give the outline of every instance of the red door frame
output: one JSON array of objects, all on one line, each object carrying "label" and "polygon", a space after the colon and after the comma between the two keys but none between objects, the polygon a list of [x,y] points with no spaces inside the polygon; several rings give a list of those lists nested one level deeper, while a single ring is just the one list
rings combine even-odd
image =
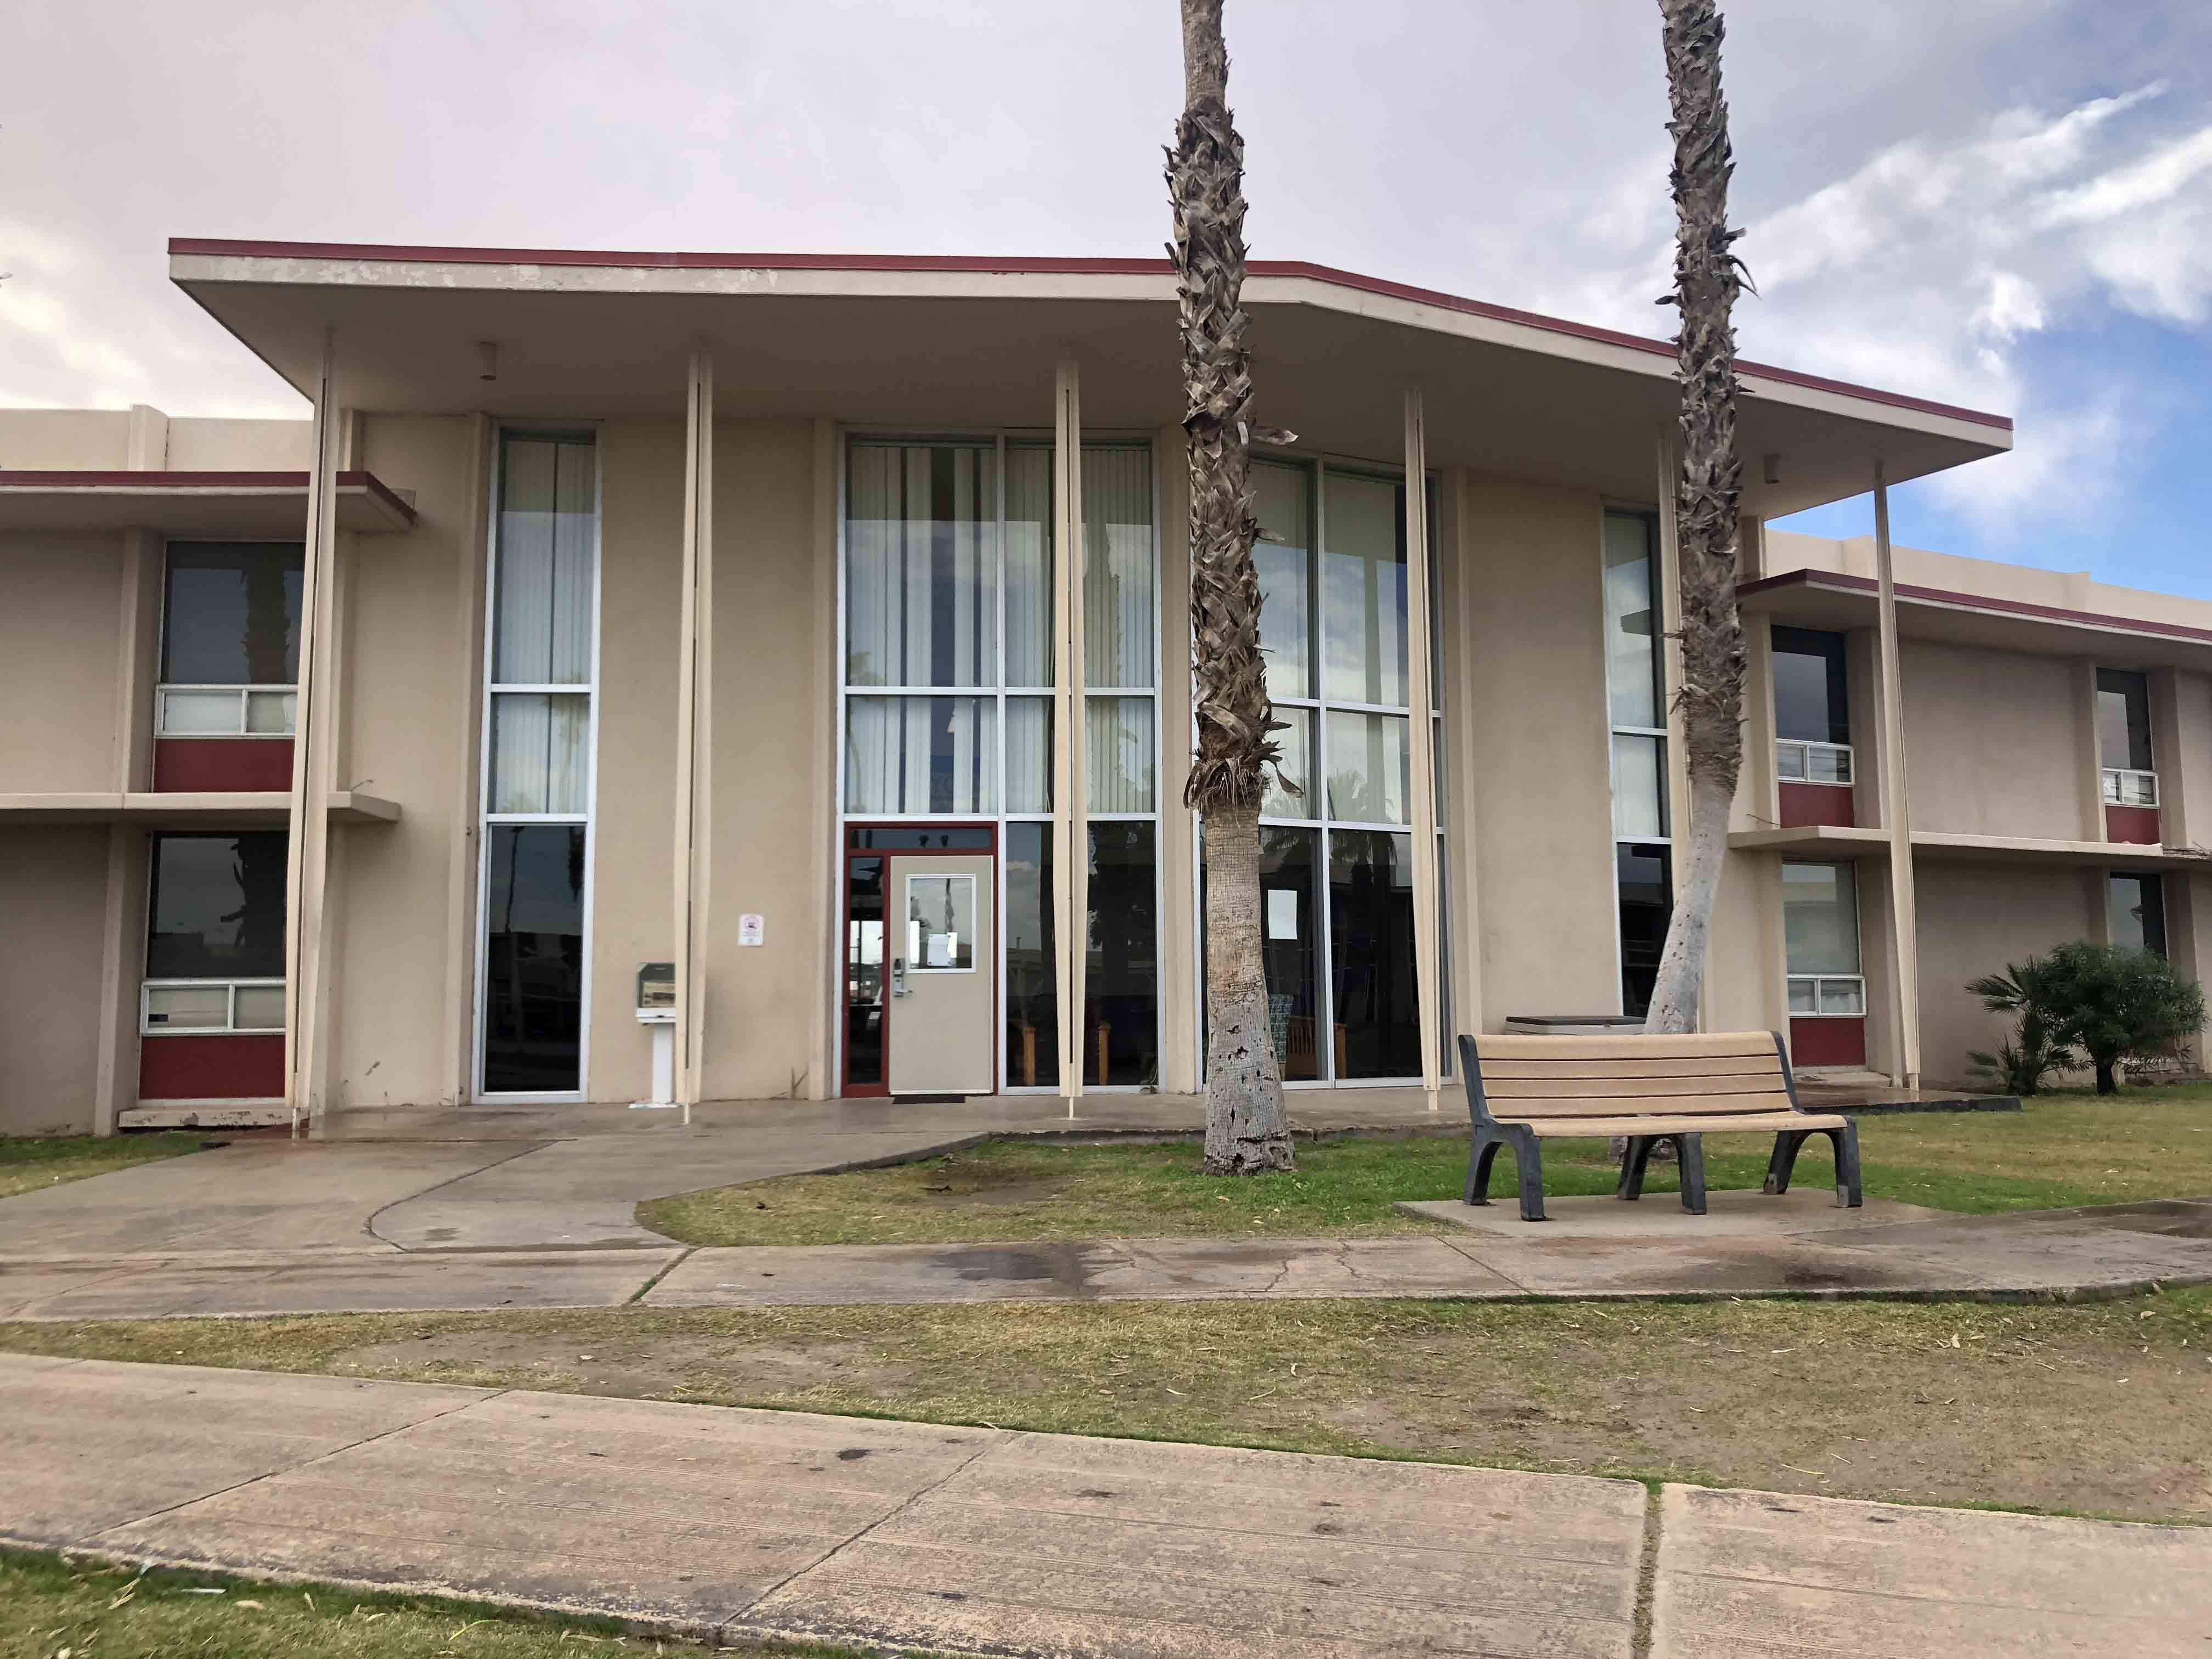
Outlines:
[{"label": "red door frame", "polygon": [[[839,1052],[840,1098],[889,1098],[891,1093],[889,1080],[891,1000],[887,981],[881,998],[881,1044],[884,1075],[881,1082],[856,1084],[850,1080],[852,865],[856,859],[884,860],[884,945],[888,954],[892,866],[896,859],[986,856],[991,860],[991,911],[994,920],[994,960],[991,964],[994,1026],[990,1092],[998,1093],[1003,1056],[1003,951],[999,947],[1003,920],[999,915],[1000,842],[1000,827],[996,822],[891,820],[849,823],[844,826],[840,867],[841,885],[836,967],[839,981]],[[856,832],[981,832],[986,840],[983,847],[894,848],[854,847]]]}]

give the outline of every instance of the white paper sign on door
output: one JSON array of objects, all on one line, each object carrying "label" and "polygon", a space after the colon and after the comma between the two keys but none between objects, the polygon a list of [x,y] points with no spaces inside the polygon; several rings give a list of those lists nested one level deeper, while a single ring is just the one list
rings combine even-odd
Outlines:
[{"label": "white paper sign on door", "polygon": [[1298,893],[1293,889],[1276,888],[1267,890],[1267,921],[1268,939],[1279,940],[1296,940],[1299,935],[1297,905]]}]

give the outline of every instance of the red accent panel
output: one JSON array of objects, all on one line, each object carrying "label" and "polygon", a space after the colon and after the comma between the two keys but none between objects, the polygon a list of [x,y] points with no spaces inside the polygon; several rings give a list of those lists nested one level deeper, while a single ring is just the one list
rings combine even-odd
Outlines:
[{"label": "red accent panel", "polygon": [[283,1035],[216,1033],[202,1036],[165,1036],[141,1037],[138,1097],[142,1103],[173,1100],[279,1098],[284,1097],[284,1040]]},{"label": "red accent panel", "polygon": [[2108,805],[2105,807],[2106,838],[2109,842],[2137,844],[2160,845],[2162,841],[2160,810],[2154,807]]},{"label": "red accent panel", "polygon": [[153,789],[158,793],[289,791],[292,779],[293,739],[286,738],[163,738],[155,742]]},{"label": "red accent panel", "polygon": [[1816,826],[1855,827],[1855,791],[1848,786],[1783,781],[1779,783],[1779,822],[1782,827]]},{"label": "red accent panel", "polygon": [[[939,271],[1024,274],[1169,276],[1174,273],[1170,261],[1152,258],[624,252],[424,246],[279,242],[224,239],[171,238],[170,255],[607,268]],[[1305,261],[1249,260],[1247,273],[1255,277],[1297,277],[1670,357],[1677,351],[1669,343],[1407,285]],[[2014,422],[2005,417],[1739,359],[1736,368],[1745,374],[2011,431]]]},{"label": "red accent panel", "polygon": [[1863,1066],[1866,1063],[1865,1021],[1863,1017],[1830,1017],[1823,1018],[1795,1018],[1789,1022],[1792,1065],[1796,1066]]}]

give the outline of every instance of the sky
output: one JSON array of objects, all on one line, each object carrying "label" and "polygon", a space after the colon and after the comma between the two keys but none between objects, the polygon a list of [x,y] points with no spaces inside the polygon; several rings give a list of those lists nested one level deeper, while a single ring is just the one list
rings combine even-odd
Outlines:
[{"label": "sky", "polygon": [[[0,406],[157,404],[174,414],[305,415],[305,404],[166,282],[168,236],[732,251],[1156,255],[1169,232],[1160,159],[1181,100],[1173,0],[860,0],[326,4],[12,0],[0,100]],[[2015,416],[2016,451],[1893,492],[1899,541],[2212,599],[2200,498],[2212,428],[2212,5],[2185,0],[1724,0],[1740,247],[1759,289],[1737,312],[1746,356]],[[1310,260],[1583,321],[1662,335],[1670,237],[1663,68],[1654,0],[1228,2],[1231,101],[1246,140],[1253,255]],[[1786,520],[1786,527],[1840,537],[1871,529],[1867,498]]]}]

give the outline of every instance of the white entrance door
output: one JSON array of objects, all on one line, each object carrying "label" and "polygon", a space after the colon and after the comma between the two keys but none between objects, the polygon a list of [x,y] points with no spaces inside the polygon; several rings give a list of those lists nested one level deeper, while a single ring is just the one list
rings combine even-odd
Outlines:
[{"label": "white entrance door", "polygon": [[888,1086],[894,1096],[924,1094],[987,1094],[994,1091],[995,872],[991,857],[935,856],[894,858],[886,955],[890,956]]}]

